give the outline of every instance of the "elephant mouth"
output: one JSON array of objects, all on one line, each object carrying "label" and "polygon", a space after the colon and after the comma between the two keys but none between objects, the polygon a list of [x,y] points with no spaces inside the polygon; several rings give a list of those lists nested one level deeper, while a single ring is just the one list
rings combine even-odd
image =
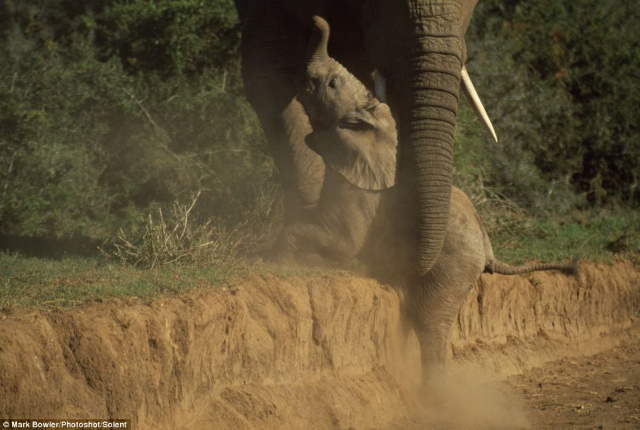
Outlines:
[{"label": "elephant mouth", "polygon": [[327,112],[328,110],[324,105],[319,95],[309,91],[304,91],[299,95],[299,100],[303,106],[314,131],[325,130],[335,126],[337,122],[329,112]]},{"label": "elephant mouth", "polygon": [[321,113],[317,107],[309,106],[305,106],[312,128],[315,131],[326,130],[331,128],[334,122],[328,116]]}]

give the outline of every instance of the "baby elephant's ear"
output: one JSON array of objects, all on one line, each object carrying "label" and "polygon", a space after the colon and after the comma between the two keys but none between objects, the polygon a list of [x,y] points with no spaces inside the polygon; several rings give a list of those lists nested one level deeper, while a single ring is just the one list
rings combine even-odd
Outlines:
[{"label": "baby elephant's ear", "polygon": [[384,104],[380,103],[368,109],[358,110],[345,116],[338,127],[327,130],[317,131],[308,136],[307,142],[311,148],[322,156],[329,167],[337,171],[349,182],[353,185],[364,190],[377,191],[388,189],[395,185],[396,163],[397,135],[395,124],[388,107]]}]

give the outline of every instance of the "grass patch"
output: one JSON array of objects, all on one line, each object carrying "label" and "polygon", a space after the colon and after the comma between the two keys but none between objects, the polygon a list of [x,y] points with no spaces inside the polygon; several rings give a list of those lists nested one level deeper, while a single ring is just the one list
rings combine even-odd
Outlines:
[{"label": "grass patch", "polygon": [[[217,221],[197,219],[193,214],[199,196],[198,192],[185,202],[176,201],[164,212],[161,207],[150,211],[148,215],[101,246],[101,254],[94,257],[64,257],[60,259],[31,257],[16,253],[0,253],[0,311],[15,307],[64,308],[104,299],[119,297],[153,298],[159,295],[184,293],[195,288],[214,287],[228,284],[255,274],[270,274],[281,277],[301,277],[318,276],[324,271],[296,266],[286,268],[264,263],[248,262],[240,256],[257,247],[274,226],[263,219],[272,219],[257,212],[248,214],[245,220],[230,228]],[[261,206],[273,207],[270,200]]]},{"label": "grass patch", "polygon": [[581,211],[558,217],[531,218],[520,215],[520,219],[512,222],[505,228],[494,223],[490,231],[495,253],[502,260],[514,263],[519,263],[533,259],[545,261],[565,260],[577,258],[592,261],[610,261],[619,256],[640,254],[640,213],[629,209],[621,209],[614,211],[607,210],[595,211]]},{"label": "grass patch", "polygon": [[237,258],[232,264],[225,266],[186,264],[168,264],[152,268],[143,269],[102,258],[69,257],[61,259],[50,259],[22,256],[18,254],[0,253],[0,312],[18,308],[62,309],[112,298],[133,297],[151,300],[159,296],[179,294],[200,288],[215,288],[236,283],[253,275],[272,275],[285,278],[290,277],[317,277],[340,272],[299,266],[286,267],[257,262],[248,262]]},{"label": "grass patch", "polygon": [[[27,257],[13,253],[0,253],[0,311],[18,307],[23,308],[59,309],[117,297],[134,297],[150,299],[163,295],[179,294],[198,288],[214,288],[235,283],[254,275],[273,275],[279,277],[319,277],[344,273],[343,271],[293,266],[286,267],[264,263],[248,262],[236,256],[212,262],[209,258],[199,262],[162,264],[151,267],[139,267],[103,257],[69,257],[58,259]],[[620,256],[637,259],[640,254],[640,213],[630,210],[574,212],[564,216],[539,218],[530,217],[516,207],[495,202],[481,206],[481,215],[490,232],[495,253],[501,260],[512,263],[519,263],[529,260],[553,261],[577,258],[592,261],[611,261]]]},{"label": "grass patch", "polygon": [[115,263],[111,264],[102,259],[78,258],[78,257],[55,260],[20,256],[16,254],[0,253],[0,309],[16,307],[60,308],[73,306],[92,301],[117,297],[152,297],[165,294],[173,294],[185,292],[194,288],[221,285],[232,277],[233,271],[226,267],[199,267],[180,265],[168,265],[161,268],[143,270],[130,266]]}]

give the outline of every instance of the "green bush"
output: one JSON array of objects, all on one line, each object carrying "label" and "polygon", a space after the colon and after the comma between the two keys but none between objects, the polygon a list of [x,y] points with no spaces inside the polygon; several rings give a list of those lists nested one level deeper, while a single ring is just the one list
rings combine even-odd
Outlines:
[{"label": "green bush", "polygon": [[224,217],[231,225],[253,209],[255,200],[273,187],[273,165],[265,153],[262,132],[252,111],[242,95],[238,53],[239,31],[232,0],[208,3],[197,0],[127,1],[105,0],[84,5],[66,0],[31,2],[8,1],[0,5],[0,55],[9,60],[0,65],[0,234],[56,237],[78,235],[109,237],[120,227],[136,220],[151,207],[166,206],[197,190],[203,190],[199,210],[209,216]]},{"label": "green bush", "polygon": [[488,0],[479,3],[469,39],[475,42],[471,47],[470,69],[494,120],[505,149],[488,153],[487,182],[526,206],[547,208],[580,205],[580,199],[572,198],[569,191],[583,196],[593,205],[620,203],[636,205],[640,202],[639,176],[640,168],[640,132],[638,125],[640,90],[636,82],[640,67],[640,49],[637,42],[640,32],[637,26],[640,11],[632,3],[589,0],[568,3],[549,0],[532,2],[517,0],[508,2]]},{"label": "green bush", "polygon": [[[260,226],[277,207],[278,194],[273,165],[265,149],[264,139],[254,113],[242,95],[239,56],[240,29],[232,1],[172,0],[96,0],[88,3],[69,0],[7,0],[0,3],[0,155],[0,234],[64,237],[78,235],[105,238],[140,222],[141,215],[162,206],[166,212],[173,202],[200,190],[197,220],[214,217],[230,227],[241,222]],[[457,182],[471,194],[478,205],[498,214],[496,228],[517,231],[522,212],[546,214],[591,204],[639,204],[640,149],[637,123],[639,88],[634,80],[640,72],[637,21],[639,12],[632,4],[591,1],[567,3],[543,0],[537,2],[484,0],[478,5],[469,36],[470,70],[497,129],[502,144],[494,147],[471,114],[462,109],[456,154]]]},{"label": "green bush", "polygon": [[[112,2],[97,21],[97,29],[99,46],[106,57],[118,56],[131,74],[151,74],[166,77],[200,75],[213,67],[222,70],[237,66],[240,35],[237,17],[232,0],[221,0],[214,2],[207,2],[200,0],[160,0],[152,2],[140,1]],[[238,82],[230,82],[232,86]]]},{"label": "green bush", "polygon": [[1,47],[0,55],[11,60],[0,64],[0,75],[8,78],[0,80],[0,215],[0,232],[30,235],[50,235],[91,233],[96,222],[104,221],[104,214],[108,212],[112,198],[98,180],[105,163],[104,155],[99,143],[109,129],[108,117],[110,109],[128,109],[119,95],[131,80],[121,72],[118,61],[101,62],[95,59],[90,45],[80,38],[72,38],[64,52],[54,43],[38,47],[9,38],[9,42]]}]

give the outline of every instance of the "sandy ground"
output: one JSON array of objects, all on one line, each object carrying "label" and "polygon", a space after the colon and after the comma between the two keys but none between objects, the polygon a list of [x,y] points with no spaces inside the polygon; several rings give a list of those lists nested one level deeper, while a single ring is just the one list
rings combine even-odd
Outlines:
[{"label": "sandy ground", "polygon": [[610,429],[621,430],[640,429],[640,338],[626,342],[613,350],[588,357],[562,359],[548,364],[543,367],[529,370],[525,374],[511,377],[507,381],[508,387],[523,400],[527,416],[531,423],[531,428],[542,430],[549,429]]},{"label": "sandy ground", "polygon": [[556,430],[579,429],[635,430],[640,429],[640,336],[636,329],[634,337],[630,337],[616,348],[594,355],[560,359],[500,381],[493,380],[487,375],[482,379],[483,369],[479,368],[452,376],[432,393],[415,393],[412,399],[413,417],[398,420],[385,430]]},{"label": "sandy ground", "polygon": [[160,297],[149,303],[138,300],[117,300],[53,312],[18,309],[0,314],[0,417],[130,419],[135,429],[296,430],[401,430],[564,429],[571,428],[640,429],[640,330],[631,338],[628,331],[638,324],[640,315],[640,269],[630,261],[620,261],[612,265],[586,263],[577,278],[551,272],[512,277],[483,275],[461,308],[451,339],[452,373],[444,378],[434,374],[432,390],[422,392],[411,385],[421,380],[417,344],[403,321],[401,297],[394,289],[365,278],[336,273],[312,278],[284,278],[273,275],[256,276],[233,286],[200,290],[178,296]]}]

